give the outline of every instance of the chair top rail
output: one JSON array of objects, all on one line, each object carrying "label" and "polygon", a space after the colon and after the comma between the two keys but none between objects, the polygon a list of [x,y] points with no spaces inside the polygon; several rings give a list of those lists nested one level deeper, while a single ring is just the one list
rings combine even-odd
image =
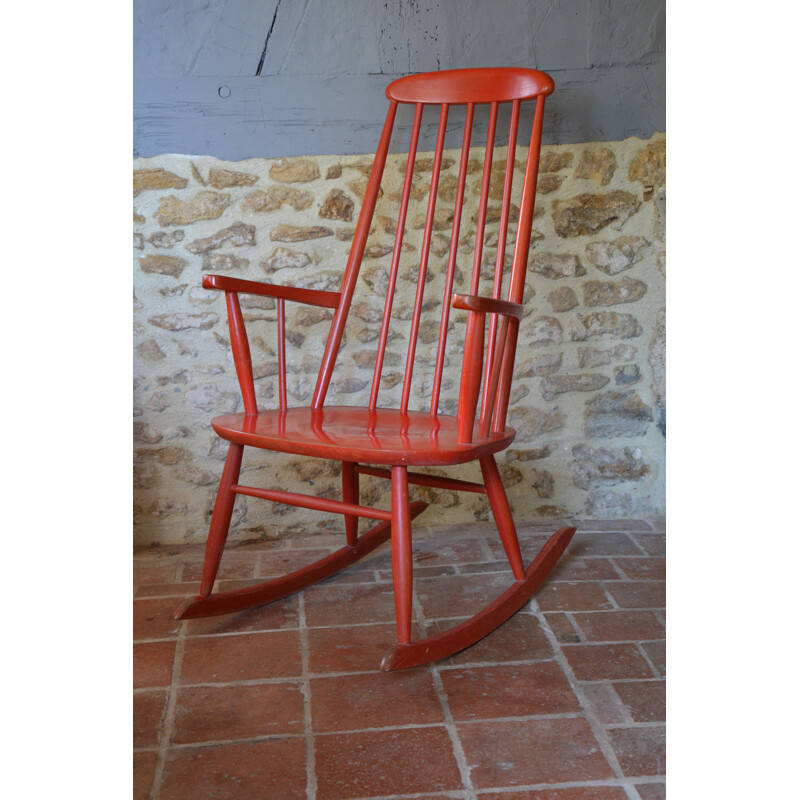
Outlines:
[{"label": "chair top rail", "polygon": [[474,103],[505,102],[528,99],[548,95],[554,90],[554,83],[550,75],[534,69],[504,67],[500,68],[474,68],[449,70],[403,77],[392,82],[387,88],[385,93],[388,99],[401,103],[459,104]]}]

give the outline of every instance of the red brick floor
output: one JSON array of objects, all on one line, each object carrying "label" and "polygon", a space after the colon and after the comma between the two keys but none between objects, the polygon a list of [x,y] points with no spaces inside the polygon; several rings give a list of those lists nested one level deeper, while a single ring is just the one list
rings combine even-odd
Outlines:
[{"label": "red brick floor", "polygon": [[[181,599],[196,592],[203,547],[193,546],[140,550],[134,556],[134,800],[292,800],[433,800],[651,800],[665,797],[665,694],[664,523],[652,520],[578,521],[579,531],[561,562],[531,602],[493,634],[455,657],[421,668],[386,674],[377,668],[394,635],[390,556],[386,545],[340,576],[272,605],[240,614],[178,623],[170,615]],[[475,612],[508,585],[510,574],[492,528],[480,524],[456,529],[415,527],[415,632],[436,632]],[[230,547],[223,558],[219,585],[236,586],[300,566],[337,548],[337,539],[329,535]],[[520,526],[523,553],[530,561],[548,533],[559,524]]]}]

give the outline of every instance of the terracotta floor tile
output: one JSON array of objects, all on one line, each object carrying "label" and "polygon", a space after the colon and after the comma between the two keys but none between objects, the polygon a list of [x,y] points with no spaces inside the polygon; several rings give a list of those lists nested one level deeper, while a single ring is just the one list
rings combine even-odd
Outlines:
[{"label": "terracotta floor tile", "polygon": [[648,532],[652,531],[651,527],[646,521],[637,519],[625,519],[613,518],[611,519],[596,519],[576,520],[572,522],[581,532],[607,532],[611,531]]},{"label": "terracotta floor tile", "polygon": [[180,679],[182,684],[213,683],[301,676],[300,641],[298,631],[275,631],[266,633],[251,633],[226,636],[196,637],[186,641]]},{"label": "terracotta floor tile", "polygon": [[580,687],[591,708],[593,714],[603,725],[624,724],[630,724],[630,717],[626,714],[622,704],[611,686],[606,683],[585,683]]},{"label": "terracotta floor tile", "polygon": [[[425,565],[423,566],[415,566],[413,572],[414,579],[431,578],[435,578],[443,576],[450,576],[458,574],[454,566],[446,565]],[[381,570],[378,574],[380,581],[387,584],[391,584],[392,580],[392,574],[391,570]],[[482,565],[466,565],[458,567],[459,571],[464,572],[466,567],[479,567]],[[486,571],[478,569],[477,571]]]},{"label": "terracotta floor tile", "polygon": [[599,557],[585,558],[577,556],[567,551],[558,562],[548,578],[549,582],[565,581],[604,580],[619,580],[619,575],[608,558]]},{"label": "terracotta floor tile", "polygon": [[610,728],[607,733],[624,775],[630,777],[664,775],[666,768],[665,728],[661,726],[643,726],[628,728]]},{"label": "terracotta floor tile", "polygon": [[180,621],[174,619],[172,615],[178,603],[177,598],[164,598],[162,599],[138,599],[133,601],[133,640],[158,639],[177,636]]},{"label": "terracotta floor tile", "polygon": [[133,688],[144,688],[164,686],[168,686],[171,681],[176,642],[168,641],[133,643]]},{"label": "terracotta floor tile", "polygon": [[134,560],[133,571],[133,582],[135,586],[142,586],[148,584],[169,583],[175,581],[178,565],[177,561],[165,563],[157,560],[143,559]]},{"label": "terracotta floor tile", "polygon": [[197,800],[201,798],[217,800],[265,800],[272,798],[283,800],[306,800],[305,745],[303,739],[283,739],[173,750],[167,762],[159,800]]},{"label": "terracotta floor tile", "polygon": [[653,678],[652,671],[634,644],[618,644],[604,645],[564,645],[563,651],[578,681],[617,680],[645,678]]},{"label": "terracotta floor tile", "polygon": [[637,581],[649,580],[662,581],[666,579],[666,558],[644,557],[633,558],[631,557],[620,557],[614,559],[614,562],[630,580]]},{"label": "terracotta floor tile", "polygon": [[[546,533],[537,532],[527,533],[518,532],[518,538],[523,559],[526,566],[533,560],[552,534],[558,529],[554,526],[550,532],[549,528]],[[502,543],[495,529],[487,538],[486,543],[495,560],[508,562]]]},{"label": "terracotta floor tile", "polygon": [[393,587],[389,584],[352,584],[340,586],[331,583],[323,586],[316,586],[305,591],[306,619],[309,628],[316,627],[394,621],[395,617]]},{"label": "terracotta floor tile", "polygon": [[629,534],[616,532],[590,533],[584,533],[579,529],[571,541],[567,551],[574,557],[599,556],[612,556],[623,555],[640,556],[641,552]]},{"label": "terracotta floor tile", "polygon": [[431,727],[357,733],[342,733],[315,737],[315,753],[317,780],[317,800],[337,800],[399,794],[407,794],[461,789],[461,781],[449,736],[443,727]]},{"label": "terracotta floor tile", "polygon": [[654,640],[664,638],[665,630],[662,624],[650,610],[631,610],[629,611],[606,611],[594,613],[575,613],[574,618],[579,627],[589,641],[595,642],[636,641]]},{"label": "terracotta floor tile", "polygon": [[[507,560],[494,560],[477,563],[458,565],[458,573],[464,575],[479,573],[506,573],[510,576],[512,574],[509,564]],[[456,574],[455,572],[450,574]]]},{"label": "terracotta floor tile", "polygon": [[665,685],[664,681],[633,681],[613,684],[615,691],[629,711],[634,722],[663,722],[666,718],[666,708]]},{"label": "terracotta floor tile", "polygon": [[297,628],[299,623],[299,600],[297,594],[278,601],[246,611],[213,617],[186,620],[187,636],[286,629]]},{"label": "terracotta floor tile", "polygon": [[132,800],[149,800],[157,759],[157,753],[154,751],[142,751],[133,753],[133,791]]},{"label": "terracotta floor tile", "polygon": [[178,693],[175,717],[175,730],[173,742],[181,744],[253,738],[270,735],[304,734],[304,701],[300,683],[279,683],[273,684],[192,687],[181,689]]},{"label": "terracotta floor tile", "polygon": [[158,742],[162,717],[166,706],[167,690],[152,690],[154,691],[138,692],[133,696],[133,747],[140,747],[156,746]]},{"label": "terracotta floor tile", "polygon": [[545,616],[548,625],[559,643],[578,643],[582,640],[580,634],[566,613],[562,612],[548,612]]},{"label": "terracotta floor tile", "polygon": [[622,608],[648,608],[653,609],[664,608],[666,604],[665,585],[664,581],[643,582],[605,582],[604,586],[615,601]]},{"label": "terracotta floor tile", "polygon": [[421,579],[415,582],[415,589],[426,617],[430,619],[453,617],[469,617],[476,613],[505,591],[513,582],[510,574],[490,573],[428,579]]},{"label": "terracotta floor tile", "polygon": [[[216,578],[219,580],[224,579],[247,579],[255,577],[255,568],[258,555],[253,552],[233,552],[229,551],[223,553]],[[183,566],[182,581],[201,581],[204,557],[200,556],[191,559],[187,559]]]},{"label": "terracotta floor tile", "polygon": [[648,555],[657,556],[662,556],[666,554],[666,538],[665,534],[632,534],[632,537],[636,542]]},{"label": "terracotta floor tile", "polygon": [[518,792],[480,793],[480,800],[628,800],[628,796],[622,787],[604,786],[584,786],[567,788],[530,790]]},{"label": "terracotta floor tile", "polygon": [[261,554],[255,575],[259,577],[270,577],[281,576],[300,569],[309,565],[333,552],[335,548],[326,548],[322,549],[296,550],[277,550]]},{"label": "terracotta floor tile", "polygon": [[501,665],[486,667],[442,670],[440,674],[453,718],[456,722],[484,719],[579,712],[580,706],[563,672],[554,661],[528,665]]},{"label": "terracotta floor tile", "polygon": [[663,783],[656,783],[640,784],[636,783],[635,787],[640,796],[641,800],[666,800],[666,785]]},{"label": "terracotta floor tile", "polygon": [[436,537],[431,539],[414,541],[412,547],[414,566],[448,565],[481,562],[486,561],[486,553],[479,538],[460,538]]},{"label": "terracotta floor tile", "polygon": [[380,672],[313,679],[311,685],[312,728],[315,732],[346,731],[403,725],[442,724],[444,720],[443,713],[431,675],[425,668],[387,673]]},{"label": "terracotta floor tile", "polygon": [[[390,544],[387,542],[375,550],[370,554],[347,569],[348,572],[372,571],[391,571],[391,555]],[[412,531],[412,535],[416,532]]]},{"label": "terracotta floor tile", "polygon": [[538,621],[534,616],[521,610],[487,636],[470,647],[451,657],[451,663],[460,665],[474,663],[498,663],[508,661],[519,661],[552,658],[552,651],[549,642]]},{"label": "terracotta floor tile", "polygon": [[[135,593],[135,598],[166,597],[181,599],[199,593],[200,589],[200,582],[191,583],[173,582],[171,583],[158,583],[146,584],[138,586]],[[179,602],[175,602],[176,607]]]},{"label": "terracotta floor tile", "polygon": [[579,582],[573,583],[563,582],[553,583],[549,581],[538,590],[535,596],[540,608],[544,611],[572,611],[612,609],[613,605],[606,595],[601,585],[596,582]]},{"label": "terracotta floor tile", "polygon": [[[303,593],[310,683],[302,683],[300,595],[238,614],[179,623],[171,615],[181,600],[198,592],[204,545],[200,545],[148,548],[134,555],[134,747],[134,800],[149,800],[179,631],[182,652],[172,743],[168,750],[159,800],[292,800],[306,797],[304,714],[312,713],[318,800],[363,800],[376,797],[463,800],[472,794],[463,786],[433,675],[427,667],[392,673],[379,672],[380,660],[396,638],[389,544],[344,572]],[[638,792],[641,800],[664,800],[664,774],[665,660],[665,535],[642,520],[581,521],[577,534],[532,603],[472,647],[439,663],[439,676],[479,800],[630,800]],[[494,525],[416,527],[413,547],[416,608],[425,614],[421,626],[430,634],[454,626],[498,597],[513,580]],[[216,589],[236,588],[302,567],[344,544],[339,531],[277,542],[228,543]],[[527,564],[563,521],[556,520],[518,527],[523,558]],[[588,712],[604,727],[625,774],[624,785],[587,786],[582,783],[618,784],[584,715]],[[582,709],[554,654],[555,641],[581,683]]]},{"label": "terracotta floor tile", "polygon": [[602,753],[587,721],[582,718],[538,719],[509,722],[483,722],[457,725],[458,734],[463,746],[473,785],[478,789],[506,786],[599,780],[613,778],[613,773]]},{"label": "terracotta floor tile", "polygon": [[[323,586],[329,583],[334,583],[338,585],[343,585],[355,583],[375,583],[377,579],[373,570],[357,571],[349,569],[319,583]],[[387,581],[391,579],[391,573],[387,573]]]},{"label": "terracotta floor tile", "polygon": [[666,645],[665,641],[658,641],[656,642],[646,642],[640,645],[642,649],[653,664],[661,678],[666,676]]},{"label": "terracotta floor tile", "polygon": [[392,624],[357,626],[346,628],[328,628],[312,629],[308,630],[309,654],[309,669],[312,674],[321,674],[333,672],[348,672],[377,670],[385,653],[396,642],[396,626]]}]

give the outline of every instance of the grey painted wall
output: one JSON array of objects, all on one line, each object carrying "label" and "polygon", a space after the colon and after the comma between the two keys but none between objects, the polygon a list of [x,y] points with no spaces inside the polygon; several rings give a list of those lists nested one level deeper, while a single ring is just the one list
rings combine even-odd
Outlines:
[{"label": "grey painted wall", "polygon": [[386,107],[384,88],[393,79],[412,72],[479,66],[530,66],[551,73],[557,88],[547,103],[544,139],[549,143],[618,140],[634,135],[645,137],[665,128],[665,0],[134,0],[134,157],[170,153],[213,156],[229,160],[309,154],[356,154],[374,151]]}]

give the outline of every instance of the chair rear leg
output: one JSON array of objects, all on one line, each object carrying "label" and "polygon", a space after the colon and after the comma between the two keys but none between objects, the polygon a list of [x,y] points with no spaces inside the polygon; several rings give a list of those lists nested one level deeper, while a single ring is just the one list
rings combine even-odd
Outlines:
[{"label": "chair rear leg", "polygon": [[410,642],[412,598],[412,582],[411,516],[409,506],[407,470],[405,466],[392,466],[392,497],[391,544],[393,583],[398,639],[398,644],[406,644]]},{"label": "chair rear leg", "polygon": [[[358,505],[360,501],[359,488],[359,476],[355,469],[355,463],[346,461],[342,463],[342,495],[344,501]],[[358,516],[347,514],[344,516],[347,544],[352,547],[356,544],[358,536]]]},{"label": "chair rear leg", "polygon": [[212,515],[206,548],[201,581],[200,596],[210,596],[214,584],[228,533],[236,496],[230,488],[237,483],[241,467],[244,446],[231,442],[229,448]]},{"label": "chair rear leg", "polygon": [[516,580],[523,580],[525,573],[517,535],[504,487],[494,457],[490,454],[480,459],[480,463],[488,497],[501,540],[514,576]]}]

